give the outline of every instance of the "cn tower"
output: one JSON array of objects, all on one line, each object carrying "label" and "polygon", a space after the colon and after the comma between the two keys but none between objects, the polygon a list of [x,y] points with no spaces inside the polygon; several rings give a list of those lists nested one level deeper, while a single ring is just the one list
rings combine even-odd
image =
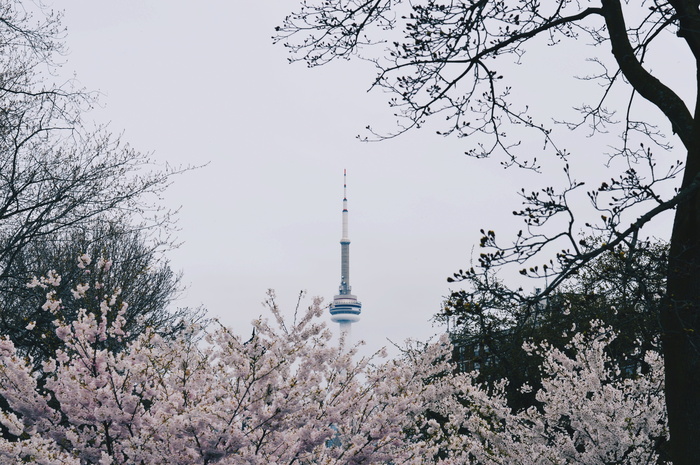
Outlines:
[{"label": "cn tower", "polygon": [[349,254],[350,240],[348,236],[348,219],[347,196],[346,169],[344,172],[344,192],[342,216],[342,236],[340,240],[341,248],[341,281],[338,295],[334,296],[333,302],[330,307],[331,321],[339,323],[342,338],[344,336],[346,340],[350,337],[350,329],[352,323],[359,321],[361,310],[361,305],[356,296],[351,294],[349,259]]}]

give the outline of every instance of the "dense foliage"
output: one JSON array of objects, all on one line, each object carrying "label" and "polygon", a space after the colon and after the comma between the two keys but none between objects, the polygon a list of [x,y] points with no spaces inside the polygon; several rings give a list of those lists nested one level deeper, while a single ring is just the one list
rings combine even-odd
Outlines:
[{"label": "dense foliage", "polygon": [[456,290],[445,299],[443,309],[434,319],[447,324],[455,346],[455,359],[462,369],[479,368],[479,381],[492,383],[504,378],[509,379],[507,394],[513,408],[525,407],[534,404],[534,394],[522,394],[519,388],[524,382],[538,388],[540,359],[529,355],[522,349],[525,342],[546,342],[562,351],[577,332],[591,331],[591,321],[600,321],[619,335],[606,349],[609,356],[628,373],[644,367],[643,353],[647,350],[658,350],[661,331],[658,314],[665,288],[668,245],[662,242],[648,242],[634,250],[620,247],[599,257],[581,269],[561,286],[559,290],[546,298],[528,305],[514,305],[509,299],[498,299],[503,296],[493,286],[481,287],[477,281],[471,290]]},{"label": "dense foliage", "polygon": [[[125,314],[124,330],[130,334],[121,344],[133,340],[147,327],[154,331],[165,334],[178,330],[183,319],[196,320],[202,315],[189,309],[171,310],[172,302],[179,292],[179,276],[173,272],[156,243],[152,243],[143,232],[111,223],[95,224],[92,229],[62,234],[30,243],[15,259],[5,280],[0,280],[0,333],[10,337],[17,349],[39,363],[52,356],[62,343],[54,334],[54,316],[42,310],[46,300],[46,290],[39,286],[29,287],[25,284],[34,276],[42,275],[61,267],[61,282],[52,288],[52,298],[62,303],[61,317],[65,320],[77,319],[76,310],[81,307],[93,312],[99,309],[101,296],[107,293],[118,293],[117,303],[130,302]],[[78,256],[107,256],[112,266],[103,269],[97,261],[75,261]],[[73,291],[76,286],[90,286],[87,296],[77,296]],[[34,325],[31,331],[25,329],[31,321]],[[75,299],[82,299],[79,305]]]}]

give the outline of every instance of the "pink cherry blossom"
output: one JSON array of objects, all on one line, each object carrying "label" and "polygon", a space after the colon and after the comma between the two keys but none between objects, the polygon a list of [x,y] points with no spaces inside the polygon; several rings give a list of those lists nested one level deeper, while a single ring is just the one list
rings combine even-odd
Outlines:
[{"label": "pink cherry blossom", "polygon": [[148,330],[128,345],[120,344],[125,306],[114,310],[116,299],[105,295],[99,316],[78,308],[76,321],[55,321],[56,333],[65,345],[35,373],[34,363],[17,353],[10,339],[0,337],[0,394],[10,408],[0,408],[0,422],[7,434],[0,438],[0,463],[165,465],[216,464],[497,464],[563,464],[656,463],[655,443],[667,436],[664,405],[662,359],[653,351],[645,355],[649,371],[621,379],[618,368],[604,353],[614,335],[599,325],[587,335],[576,334],[567,353],[546,345],[526,347],[542,357],[542,388],[535,394],[542,407],[513,412],[506,403],[503,382],[489,389],[474,382],[474,374],[455,374],[448,358],[452,347],[446,337],[430,343],[408,342],[399,357],[387,361],[381,353],[361,358],[356,348],[335,346],[323,319],[323,304],[317,298],[297,321],[286,322],[270,294],[270,317],[253,321],[254,335],[244,338],[216,322],[204,328],[189,324],[178,336],[164,336]]}]

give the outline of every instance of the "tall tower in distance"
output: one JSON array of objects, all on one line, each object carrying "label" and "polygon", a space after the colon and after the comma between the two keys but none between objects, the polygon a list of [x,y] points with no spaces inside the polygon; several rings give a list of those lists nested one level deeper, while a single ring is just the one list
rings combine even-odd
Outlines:
[{"label": "tall tower in distance", "polygon": [[348,219],[347,196],[346,171],[344,169],[344,192],[342,216],[342,236],[340,241],[341,247],[341,281],[338,295],[334,296],[333,302],[330,307],[331,321],[339,323],[342,337],[349,340],[351,324],[358,321],[361,313],[361,305],[356,296],[351,294],[349,259],[349,254],[350,240],[348,236]]}]

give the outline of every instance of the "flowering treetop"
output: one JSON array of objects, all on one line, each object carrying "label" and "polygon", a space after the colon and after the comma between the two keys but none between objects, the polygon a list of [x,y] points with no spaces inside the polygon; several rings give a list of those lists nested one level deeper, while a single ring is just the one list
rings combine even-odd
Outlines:
[{"label": "flowering treetop", "polygon": [[[359,358],[355,349],[340,348],[331,343],[331,333],[319,319],[322,313],[321,301],[316,298],[302,318],[287,325],[270,295],[271,322],[263,318],[254,322],[254,335],[247,341],[219,324],[204,328],[191,326],[170,339],[148,330],[122,348],[108,343],[123,337],[123,306],[114,309],[115,296],[106,294],[97,312],[78,309],[76,321],[56,320],[56,333],[65,344],[38,369],[18,353],[9,338],[0,339],[0,461],[7,463],[32,462],[46,465],[71,464],[308,464],[617,463],[652,463],[656,456],[655,443],[666,435],[659,356],[648,353],[649,373],[639,373],[635,379],[620,380],[603,350],[612,338],[603,328],[587,336],[579,335],[572,340],[573,358],[546,345],[529,348],[543,355],[543,387],[536,395],[543,408],[511,413],[500,388],[492,392],[474,383],[472,374],[453,374],[449,362],[450,346],[444,338],[432,344],[411,343],[399,358],[380,363],[377,356]],[[49,289],[61,278],[54,274],[34,283]]]}]

